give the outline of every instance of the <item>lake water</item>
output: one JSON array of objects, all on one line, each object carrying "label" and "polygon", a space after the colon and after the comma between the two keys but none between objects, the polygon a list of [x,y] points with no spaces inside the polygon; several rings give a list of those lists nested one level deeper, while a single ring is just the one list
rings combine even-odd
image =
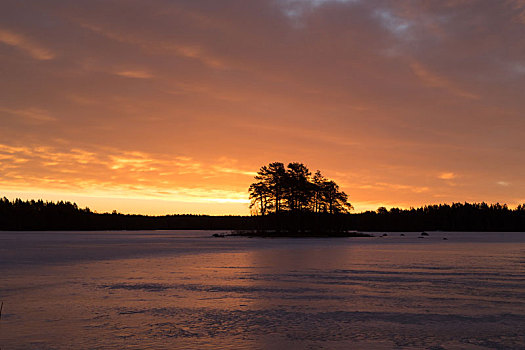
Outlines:
[{"label": "lake water", "polygon": [[0,349],[390,349],[525,349],[525,233],[453,233],[431,232],[429,237],[419,238],[419,233],[389,233],[387,237],[358,238],[308,239],[210,238],[215,231],[139,231],[135,232],[0,232],[0,299],[4,304],[0,325]]}]

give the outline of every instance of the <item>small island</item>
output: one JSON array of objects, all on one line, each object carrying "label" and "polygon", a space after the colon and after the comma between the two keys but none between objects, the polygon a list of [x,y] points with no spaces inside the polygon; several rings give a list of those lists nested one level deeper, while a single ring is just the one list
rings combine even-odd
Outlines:
[{"label": "small island", "polygon": [[272,212],[278,214],[283,212],[296,213],[327,213],[331,214],[348,213],[353,207],[348,201],[348,195],[342,191],[334,181],[326,178],[317,170],[313,176],[307,166],[297,162],[289,163],[286,168],[282,162],[275,162],[262,166],[255,177],[256,181],[249,188],[249,196],[251,201],[250,208],[255,215],[265,215]]},{"label": "small island", "polygon": [[371,237],[371,235],[349,230],[341,219],[341,214],[347,214],[354,208],[348,201],[348,195],[342,190],[336,182],[323,176],[318,169],[313,175],[305,164],[297,162],[290,163],[286,166],[281,162],[273,162],[260,168],[255,177],[256,182],[252,183],[249,188],[250,207],[253,216],[261,216],[260,225],[257,229],[236,231],[230,235],[235,236],[262,237]]}]

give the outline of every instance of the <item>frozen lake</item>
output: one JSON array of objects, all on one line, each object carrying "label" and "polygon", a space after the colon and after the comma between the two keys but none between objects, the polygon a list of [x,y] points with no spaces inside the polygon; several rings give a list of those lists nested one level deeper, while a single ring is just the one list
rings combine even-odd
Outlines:
[{"label": "frozen lake", "polygon": [[212,233],[225,231],[139,231],[135,232],[0,232],[0,299],[4,304],[0,326],[0,349],[11,349],[350,349],[525,349],[525,233],[453,233],[431,232],[429,237],[419,238],[419,233],[388,233],[388,237],[314,239],[255,239],[237,237],[211,238]]}]

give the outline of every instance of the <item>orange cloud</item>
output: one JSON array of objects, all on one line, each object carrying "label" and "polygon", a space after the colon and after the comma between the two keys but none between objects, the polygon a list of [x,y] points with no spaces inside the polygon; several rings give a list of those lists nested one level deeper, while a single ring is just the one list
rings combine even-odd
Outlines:
[{"label": "orange cloud", "polygon": [[456,178],[456,174],[455,174],[452,172],[443,172],[445,173],[441,173],[438,177],[440,179],[446,180],[450,180]]},{"label": "orange cloud", "polygon": [[131,78],[146,79],[153,78],[152,74],[146,71],[140,70],[125,70],[123,71],[119,71],[115,73],[116,75],[124,77]]},{"label": "orange cloud", "polygon": [[25,36],[5,29],[0,28],[0,42],[17,48],[25,52],[35,59],[40,60],[49,60],[54,59],[56,55],[50,50],[41,46]]},{"label": "orange cloud", "polygon": [[206,50],[196,45],[186,45],[173,40],[165,41],[152,41],[147,38],[142,38],[140,34],[136,33],[134,34],[124,33],[120,31],[112,29],[108,26],[103,26],[99,24],[90,23],[88,20],[76,18],[81,26],[105,37],[120,42],[135,45],[147,52],[166,52],[188,58],[194,59],[212,68],[224,68],[225,64],[218,58],[206,52]]},{"label": "orange cloud", "polygon": [[58,120],[47,111],[39,108],[25,108],[19,109],[1,108],[0,106],[0,112],[8,113],[15,116],[20,117],[27,121],[37,123],[50,122]]},{"label": "orange cloud", "polygon": [[414,186],[410,185],[398,184],[387,183],[381,182],[382,183],[377,183],[370,188],[372,188],[375,186],[379,187],[388,188],[396,190],[400,190],[407,191],[405,190],[411,191],[416,193],[420,193],[429,191],[429,188],[425,186]]},{"label": "orange cloud", "polygon": [[[116,150],[106,150],[102,153],[76,149],[61,151],[53,147],[16,147],[0,144],[0,169],[5,174],[0,180],[0,186],[6,190],[20,189],[38,191],[69,191],[75,194],[80,194],[124,198],[157,198],[196,203],[248,203],[246,191],[243,187],[216,188],[205,182],[200,182],[200,188],[195,180],[209,174],[219,172],[253,176],[250,172],[234,169],[228,169],[212,164],[204,168],[201,164],[188,157],[160,157],[142,152],[120,152]],[[181,176],[191,174],[191,181],[181,182]]]}]

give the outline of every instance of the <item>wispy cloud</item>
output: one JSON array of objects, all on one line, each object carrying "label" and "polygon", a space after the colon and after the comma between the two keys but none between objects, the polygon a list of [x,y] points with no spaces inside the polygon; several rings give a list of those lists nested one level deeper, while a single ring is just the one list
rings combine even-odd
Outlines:
[{"label": "wispy cloud", "polygon": [[116,75],[129,78],[146,79],[153,78],[154,76],[150,72],[142,70],[121,70],[123,71],[119,71],[115,72]]},{"label": "wispy cloud", "polygon": [[238,160],[227,157],[222,157],[217,160],[217,164],[213,165],[212,168],[215,172],[230,174],[245,175],[251,177],[255,176],[256,172],[243,169],[239,168]]},{"label": "wispy cloud", "polygon": [[427,86],[432,87],[444,89],[457,96],[469,99],[479,99],[480,97],[473,93],[467,91],[460,88],[454,83],[445,77],[439,75],[431,71],[418,62],[412,62],[410,66],[415,75]]},{"label": "wispy cloud", "polygon": [[385,9],[379,9],[375,11],[376,17],[380,19],[381,24],[386,28],[393,34],[400,37],[405,39],[410,37],[408,32],[412,25],[410,21],[403,18],[397,16],[389,10]]},{"label": "wispy cloud", "polygon": [[515,18],[515,19],[523,24],[525,24],[525,1],[523,0],[506,0],[506,3],[514,9],[516,13]]},{"label": "wispy cloud", "polygon": [[222,173],[227,173],[245,175],[250,176],[254,176],[258,173],[252,171],[240,170],[242,169],[228,168],[219,166],[215,166],[212,168]]},{"label": "wispy cloud", "polygon": [[137,46],[147,53],[166,53],[196,60],[212,68],[225,68],[225,64],[222,60],[208,52],[202,46],[195,44],[186,44],[178,42],[172,38],[171,40],[164,40],[160,39],[154,40],[150,38],[144,38],[141,33],[125,33],[111,27],[93,23],[83,19],[77,19],[80,25],[85,28],[107,38],[118,42],[125,43]]},{"label": "wispy cloud", "polygon": [[0,107],[0,112],[8,113],[15,116],[20,117],[28,121],[37,123],[57,121],[57,118],[53,116],[47,111],[43,109],[39,108],[32,107],[20,109],[4,108]]},{"label": "wispy cloud", "polygon": [[425,186],[417,186],[401,184],[391,183],[382,182],[378,182],[373,185],[369,185],[370,187],[368,188],[386,188],[396,190],[407,190],[416,193],[420,193],[429,191],[429,187]]},{"label": "wispy cloud", "polygon": [[45,48],[27,37],[21,34],[16,33],[9,30],[0,28],[0,42],[17,48],[25,52],[35,59],[40,60],[49,60],[54,59],[56,55],[49,49]]}]

